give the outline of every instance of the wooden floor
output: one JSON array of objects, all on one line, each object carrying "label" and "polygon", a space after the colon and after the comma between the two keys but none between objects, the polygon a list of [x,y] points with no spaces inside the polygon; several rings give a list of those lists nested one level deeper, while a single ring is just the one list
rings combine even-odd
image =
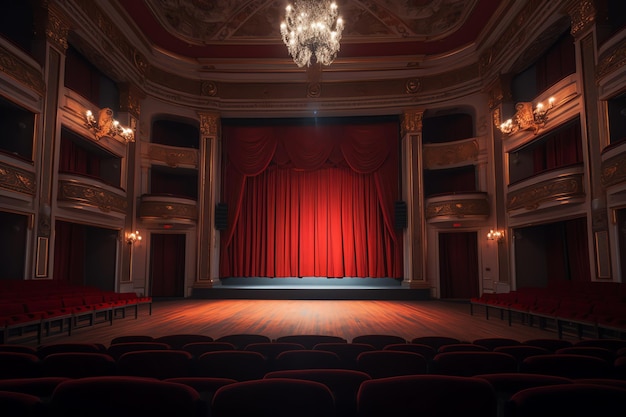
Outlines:
[{"label": "wooden floor", "polygon": [[557,338],[556,332],[516,323],[509,327],[507,321],[491,315],[488,321],[480,308],[471,316],[468,302],[438,301],[314,300],[213,300],[181,299],[153,302],[153,315],[149,316],[147,306],[141,307],[138,320],[132,315],[118,319],[111,326],[105,323],[74,330],[71,336],[63,335],[45,337],[42,344],[66,342],[87,342],[102,343],[107,346],[114,337],[124,335],[149,335],[154,337],[163,335],[188,333],[209,335],[214,338],[229,334],[246,333],[262,334],[274,339],[280,336],[294,334],[326,334],[342,336],[350,342],[356,335],[378,333],[399,335],[408,340],[420,336],[442,335],[455,337],[467,341],[489,337],[510,337],[521,341],[536,338]]}]

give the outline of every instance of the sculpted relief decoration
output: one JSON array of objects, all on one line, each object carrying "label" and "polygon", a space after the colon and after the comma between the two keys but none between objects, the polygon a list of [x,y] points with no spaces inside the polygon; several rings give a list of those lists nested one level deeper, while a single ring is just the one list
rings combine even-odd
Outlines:
[{"label": "sculpted relief decoration", "polygon": [[[278,27],[286,3],[281,0],[146,0],[149,7],[160,22],[172,34],[194,44],[210,43],[215,41],[260,40],[266,40],[280,42]],[[344,38],[373,35],[383,38],[399,38],[435,40],[447,36],[458,29],[466,21],[478,0],[433,0],[411,1],[377,0],[347,1],[341,3],[341,14],[353,18],[344,32]]]}]

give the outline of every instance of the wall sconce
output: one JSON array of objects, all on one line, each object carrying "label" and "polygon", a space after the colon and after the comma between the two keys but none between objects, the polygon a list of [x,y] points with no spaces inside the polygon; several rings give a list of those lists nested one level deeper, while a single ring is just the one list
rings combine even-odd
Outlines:
[{"label": "wall sconce", "polygon": [[504,231],[500,230],[493,231],[495,230],[490,230],[487,234],[487,239],[490,240],[495,240],[499,242],[503,241],[504,237]]},{"label": "wall sconce", "polygon": [[551,96],[546,107],[540,102],[533,110],[532,103],[528,102],[516,103],[516,111],[512,118],[509,119],[497,126],[502,133],[507,134],[512,134],[518,131],[532,129],[535,135],[538,131],[538,130],[545,125],[548,119],[547,115],[554,106],[555,98]]},{"label": "wall sconce", "polygon": [[133,129],[121,126],[118,121],[113,118],[113,111],[109,108],[103,108],[98,113],[98,118],[96,118],[90,110],[87,110],[85,116],[85,124],[88,129],[92,131],[96,139],[99,140],[104,136],[114,137],[117,136],[121,137],[126,142],[135,142]]},{"label": "wall sconce", "polygon": [[142,240],[142,238],[138,231],[136,231],[127,234],[126,241],[129,245],[133,245],[133,244]]}]

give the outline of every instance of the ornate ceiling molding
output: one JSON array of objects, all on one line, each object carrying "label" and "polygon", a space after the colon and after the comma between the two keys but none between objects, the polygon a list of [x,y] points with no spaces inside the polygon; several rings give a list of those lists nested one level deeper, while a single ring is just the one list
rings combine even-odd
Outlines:
[{"label": "ornate ceiling molding", "polygon": [[[175,2],[167,0],[146,0],[147,6],[156,19],[170,34],[191,44],[199,45],[217,43],[255,43],[280,43],[278,27],[285,5],[284,1],[268,0],[179,0]],[[402,2],[386,0],[347,0],[342,2],[340,12],[342,16],[349,17],[350,23],[342,35],[346,40],[367,37],[389,40],[421,40],[436,41],[451,35],[462,27],[476,7],[478,0],[449,0],[445,2],[437,0],[414,2]]]}]

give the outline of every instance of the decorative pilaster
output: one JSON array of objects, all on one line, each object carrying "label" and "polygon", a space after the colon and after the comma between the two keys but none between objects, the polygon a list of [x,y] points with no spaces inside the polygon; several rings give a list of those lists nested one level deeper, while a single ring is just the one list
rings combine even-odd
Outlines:
[{"label": "decorative pilaster", "polygon": [[[508,119],[510,115],[505,113],[505,108],[513,107],[513,101],[511,87],[512,74],[501,74],[487,86],[485,91],[493,124],[492,128],[493,138],[491,142],[493,146],[493,162],[489,177],[495,178],[493,184],[490,188],[492,205],[491,210],[494,215],[493,222],[498,230],[506,230],[507,217],[505,200],[507,185],[504,180],[508,176],[504,171],[506,166],[503,142],[503,135],[498,128],[504,120]],[[496,245],[498,265],[497,270],[498,274],[497,281],[506,283],[510,282],[508,247],[504,245]]]},{"label": "decorative pilaster", "polygon": [[587,159],[585,163],[584,182],[583,186],[590,202],[588,209],[588,223],[594,238],[590,247],[594,248],[594,257],[595,263],[590,272],[593,278],[608,279],[612,277],[610,260],[608,256],[601,256],[606,252],[605,247],[609,245],[608,238],[608,222],[602,219],[608,218],[606,191],[602,183],[602,151],[608,144],[608,127],[607,123],[606,106],[599,106],[600,100],[597,85],[598,60],[597,53],[597,46],[603,33],[602,22],[606,13],[606,0],[586,0],[577,2],[572,2],[568,10],[572,20],[572,32],[580,60],[580,67],[577,71],[581,74],[584,103],[584,113],[580,117],[585,120],[586,140],[583,144],[586,149]]},{"label": "decorative pilaster", "polygon": [[426,252],[425,252],[423,188],[422,183],[422,134],[424,109],[409,109],[404,111],[402,119],[402,141],[403,176],[407,180],[403,182],[402,198],[407,204],[408,226],[404,234],[404,284],[412,288],[429,286],[426,281],[425,260]]},{"label": "decorative pilaster", "polygon": [[37,196],[36,200],[38,205],[36,225],[36,236],[34,252],[34,275],[38,278],[49,278],[49,261],[54,251],[54,242],[50,242],[51,232],[54,228],[55,186],[49,173],[59,171],[55,165],[55,157],[57,145],[56,140],[59,136],[60,126],[57,126],[58,97],[60,89],[63,84],[63,62],[68,45],[68,36],[70,28],[69,21],[55,8],[43,0],[36,11],[35,32],[37,41],[34,50],[35,55],[41,61],[46,82],[41,131],[35,142],[40,155],[37,183]]},{"label": "decorative pilaster", "polygon": [[201,112],[199,116],[200,122],[200,149],[198,169],[199,173],[199,197],[198,202],[199,206],[198,227],[198,254],[196,287],[212,287],[219,279],[219,232],[214,228],[215,207],[219,198],[220,154],[221,150],[219,134],[220,120],[219,114],[215,113]]}]

